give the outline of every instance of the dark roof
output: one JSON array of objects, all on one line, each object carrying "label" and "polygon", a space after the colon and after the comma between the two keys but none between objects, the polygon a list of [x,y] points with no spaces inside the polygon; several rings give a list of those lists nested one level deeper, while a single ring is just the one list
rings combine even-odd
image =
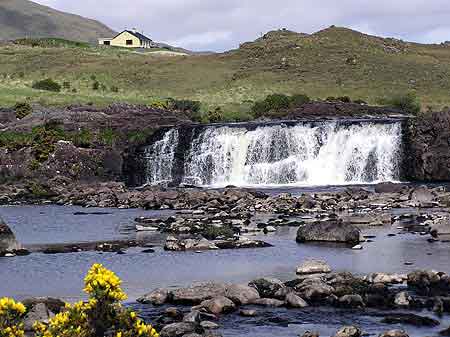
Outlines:
[{"label": "dark roof", "polygon": [[125,32],[127,32],[132,35],[133,35],[142,41],[154,42],[151,39],[142,34],[138,32],[135,32],[131,30],[125,30],[116,35],[113,39]]}]

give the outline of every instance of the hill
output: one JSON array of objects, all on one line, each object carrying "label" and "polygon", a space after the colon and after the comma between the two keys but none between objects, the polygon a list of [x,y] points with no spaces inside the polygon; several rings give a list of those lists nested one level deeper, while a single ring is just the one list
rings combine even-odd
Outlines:
[{"label": "hill", "polygon": [[78,41],[92,42],[96,42],[99,37],[114,35],[114,31],[103,24],[97,21],[85,18],[80,16],[62,12],[27,0],[0,0],[0,40],[12,40],[27,37],[31,38],[44,37],[55,37]]},{"label": "hill", "polygon": [[[435,45],[420,44],[367,35],[345,28],[331,27],[313,34],[302,34],[284,30],[270,32],[255,41],[242,44],[238,49],[219,54],[167,57],[110,48],[71,48],[51,47],[47,48],[11,45],[0,48],[0,105],[11,105],[20,100],[36,101],[42,104],[64,104],[92,102],[100,105],[113,102],[148,103],[167,97],[200,100],[203,104],[203,110],[213,109],[220,106],[230,119],[239,118],[247,113],[252,102],[272,93],[283,93],[287,94],[304,93],[311,97],[324,99],[329,96],[349,96],[354,99],[361,99],[371,104],[378,104],[384,99],[393,95],[413,92],[421,99],[423,111],[430,105],[435,109],[450,105],[450,48],[447,44]],[[66,86],[61,93],[49,93],[31,89],[32,82],[49,77]]]}]

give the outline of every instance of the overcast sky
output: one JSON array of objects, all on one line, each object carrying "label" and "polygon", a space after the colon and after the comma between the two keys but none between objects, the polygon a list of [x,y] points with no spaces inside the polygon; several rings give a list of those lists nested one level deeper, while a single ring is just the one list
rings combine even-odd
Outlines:
[{"label": "overcast sky", "polygon": [[118,31],[128,28],[136,27],[154,40],[194,50],[209,50],[220,51],[238,47],[240,43],[252,40],[272,29],[285,28],[300,32],[310,33],[332,25],[344,26],[371,34],[420,42],[439,42],[450,40],[450,0],[34,0],[38,2],[62,10],[97,19]]}]

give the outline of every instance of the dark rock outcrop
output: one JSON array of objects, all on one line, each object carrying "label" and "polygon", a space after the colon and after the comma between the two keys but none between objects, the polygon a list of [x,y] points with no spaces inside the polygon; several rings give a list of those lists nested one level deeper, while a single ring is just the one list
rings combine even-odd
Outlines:
[{"label": "dark rock outcrop", "polygon": [[404,134],[404,142],[405,158],[403,171],[406,179],[414,181],[446,181],[450,180],[450,109],[449,111],[435,112],[422,115],[415,119],[410,120]]},{"label": "dark rock outcrop", "polygon": [[353,244],[358,244],[360,241],[360,233],[359,229],[350,224],[344,222],[340,220],[337,219],[333,220],[321,221],[305,224],[299,227],[296,239],[298,243],[313,242],[329,242]]},{"label": "dark rock outcrop", "polygon": [[16,239],[14,234],[11,229],[7,226],[3,219],[0,216],[0,252],[11,251],[16,250],[20,248],[19,244]]}]

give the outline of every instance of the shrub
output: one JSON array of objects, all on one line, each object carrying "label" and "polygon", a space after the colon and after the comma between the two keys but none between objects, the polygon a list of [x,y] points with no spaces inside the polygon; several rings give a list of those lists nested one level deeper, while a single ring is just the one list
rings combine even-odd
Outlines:
[{"label": "shrub", "polygon": [[17,303],[12,299],[6,298],[2,298],[0,301],[0,337],[21,337],[25,336],[23,320],[26,310],[25,306],[21,303]]},{"label": "shrub", "polygon": [[100,86],[100,83],[97,81],[95,81],[92,85],[92,90],[97,91],[95,90],[99,90]]},{"label": "shrub", "polygon": [[119,91],[119,88],[116,86],[112,86],[111,88],[111,92],[116,93],[120,92]]},{"label": "shrub", "polygon": [[394,96],[390,98],[381,100],[384,105],[390,106],[404,111],[412,114],[417,115],[421,110],[421,105],[419,100],[414,93],[410,93],[406,94],[402,94]]},{"label": "shrub", "polygon": [[253,114],[257,117],[261,117],[266,113],[273,111],[277,111],[287,109],[290,107],[291,101],[290,97],[286,95],[282,94],[272,94],[267,96],[264,100],[258,101],[253,105],[252,110]]},{"label": "shrub", "polygon": [[367,102],[361,99],[358,99],[354,101],[354,103],[362,105],[367,105]]},{"label": "shrub", "polygon": [[170,102],[167,100],[159,100],[157,99],[151,102],[150,107],[157,109],[169,109],[170,107]]},{"label": "shrub", "polygon": [[339,96],[341,97],[337,97],[336,100],[340,102],[347,103],[351,103],[352,101],[350,97],[348,96]]},{"label": "shrub", "polygon": [[51,91],[56,92],[60,92],[61,90],[61,85],[50,78],[49,78],[34,83],[32,86],[33,89]]},{"label": "shrub", "polygon": [[201,107],[201,103],[199,101],[187,100],[181,100],[169,99],[168,101],[170,109],[185,112],[195,113],[199,112]]},{"label": "shrub", "polygon": [[145,324],[142,320],[138,318],[136,312],[124,309],[120,302],[128,298],[121,288],[121,280],[111,271],[98,264],[94,264],[89,271],[84,281],[85,285],[84,292],[89,295],[89,299],[86,303],[81,301],[72,305],[66,304],[65,309],[49,320],[48,324],[37,322],[33,325],[37,337],[91,337],[102,336],[131,337],[139,336],[146,337],[158,337],[159,335],[151,325]]},{"label": "shrub", "polygon": [[293,108],[299,107],[304,104],[308,103],[312,100],[309,97],[309,96],[302,94],[297,94],[290,97],[290,107]]},{"label": "shrub", "polygon": [[119,137],[114,131],[113,129],[109,128],[103,130],[102,131],[99,136],[100,140],[101,143],[106,146],[113,147],[114,147],[115,143]]},{"label": "shrub", "polygon": [[71,86],[70,82],[66,81],[64,82],[63,83],[63,88],[66,89],[70,89],[71,87]]},{"label": "shrub", "polygon": [[83,129],[78,132],[74,133],[72,136],[72,141],[75,146],[83,148],[87,148],[91,146],[93,137],[88,129]]},{"label": "shrub", "polygon": [[29,115],[33,112],[33,108],[32,107],[29,103],[23,102],[20,102],[16,103],[13,109],[15,110],[16,118],[21,119]]},{"label": "shrub", "polygon": [[221,108],[219,107],[217,107],[213,110],[208,111],[207,116],[208,120],[212,123],[216,123],[222,121],[223,119],[223,112]]}]

